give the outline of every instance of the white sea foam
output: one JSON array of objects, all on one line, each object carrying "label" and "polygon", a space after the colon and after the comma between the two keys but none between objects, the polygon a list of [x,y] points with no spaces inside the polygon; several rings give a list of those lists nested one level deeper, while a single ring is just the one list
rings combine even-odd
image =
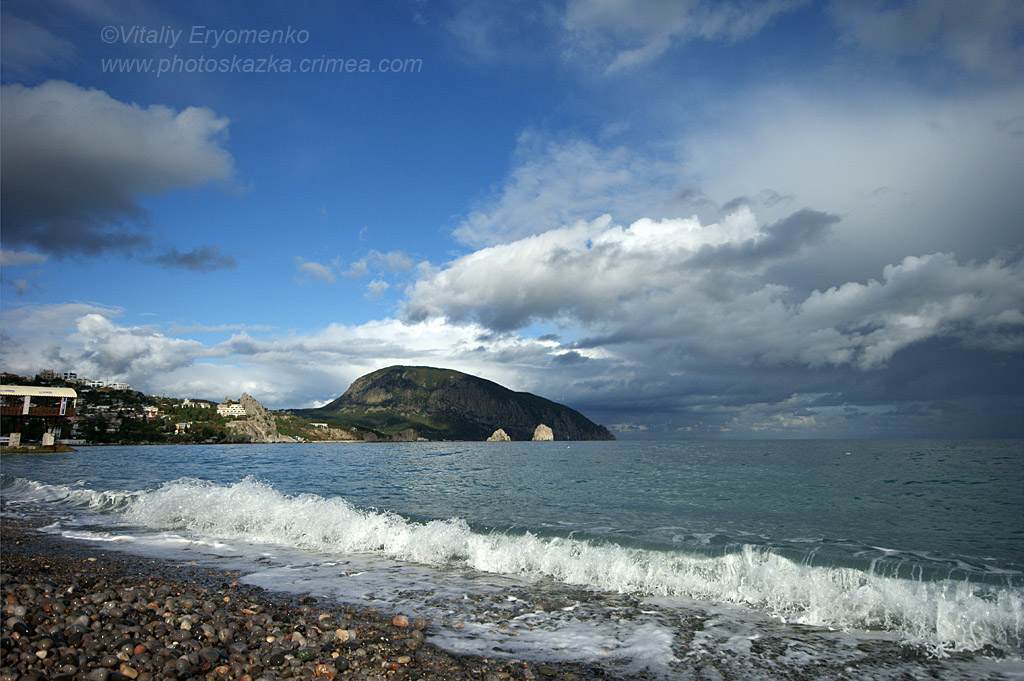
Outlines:
[{"label": "white sea foam", "polygon": [[125,509],[132,500],[144,493],[140,492],[128,492],[96,491],[84,488],[61,485],[51,485],[27,479],[4,476],[3,492],[4,498],[24,501],[58,503],[95,512],[117,512]]},{"label": "white sea foam", "polygon": [[1017,657],[1024,646],[1024,589],[948,580],[930,581],[903,579],[854,569],[805,565],[749,544],[735,553],[714,557],[632,548],[577,539],[518,534],[476,532],[461,518],[416,523],[391,512],[357,508],[342,498],[304,494],[290,497],[251,477],[234,484],[222,485],[191,479],[178,480],[149,492],[113,493],[47,486],[23,481],[4,487],[5,497],[13,493],[120,515],[130,522],[156,531],[191,533],[197,541],[269,545],[333,555],[367,553],[389,559],[444,567],[453,566],[535,580],[545,578],[598,590],[746,605],[784,621],[843,629],[881,629],[940,654],[954,650],[977,650],[989,645]]}]

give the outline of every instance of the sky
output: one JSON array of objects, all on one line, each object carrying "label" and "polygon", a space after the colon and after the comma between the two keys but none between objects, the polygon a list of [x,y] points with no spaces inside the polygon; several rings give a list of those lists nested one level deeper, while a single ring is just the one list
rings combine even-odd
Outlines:
[{"label": "sky", "polygon": [[271,409],[322,406],[370,371],[396,364],[453,368],[564,403],[625,438],[1024,437],[1024,4],[1013,0],[802,1],[604,0],[347,0],[335,2],[4,0],[0,6],[0,359],[3,371],[32,375],[46,368],[129,385],[150,394],[218,400],[246,392]]}]

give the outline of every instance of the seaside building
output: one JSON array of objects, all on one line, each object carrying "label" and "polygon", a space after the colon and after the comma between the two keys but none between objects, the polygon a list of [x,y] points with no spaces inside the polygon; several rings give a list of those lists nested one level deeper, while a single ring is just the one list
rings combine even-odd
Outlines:
[{"label": "seaside building", "polygon": [[0,413],[6,425],[10,424],[8,444],[13,447],[20,445],[22,428],[25,421],[31,419],[42,419],[48,430],[43,434],[42,445],[47,446],[53,445],[60,429],[57,421],[74,418],[78,395],[74,389],[65,388],[11,385],[0,385]]},{"label": "seaside building", "polygon": [[241,404],[226,397],[224,402],[223,402],[217,406],[217,411],[218,415],[228,417],[244,417],[247,415],[245,409]]}]

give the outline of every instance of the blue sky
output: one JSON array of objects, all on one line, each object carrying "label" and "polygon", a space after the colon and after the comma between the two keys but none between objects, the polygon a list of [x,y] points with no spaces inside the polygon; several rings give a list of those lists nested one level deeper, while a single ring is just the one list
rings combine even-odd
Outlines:
[{"label": "blue sky", "polygon": [[5,0],[2,9],[0,123],[3,370],[22,373],[62,369],[160,394],[218,399],[247,392],[271,408],[317,406],[339,396],[357,376],[393,363],[451,367],[567,403],[626,438],[1024,436],[1024,11],[1018,2],[711,2],[689,1],[441,2],[422,0],[250,3]]}]

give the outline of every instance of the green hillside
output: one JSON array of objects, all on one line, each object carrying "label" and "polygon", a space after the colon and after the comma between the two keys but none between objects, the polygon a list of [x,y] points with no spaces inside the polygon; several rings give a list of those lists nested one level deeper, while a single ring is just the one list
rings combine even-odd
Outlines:
[{"label": "green hillside", "polygon": [[342,396],[322,408],[292,411],[298,415],[334,424],[357,426],[385,433],[392,433],[412,428],[419,437],[435,440],[485,440],[500,427],[514,440],[530,440],[537,425],[544,424],[552,428],[555,440],[611,440],[615,437],[605,428],[594,423],[573,409],[532,394],[512,391],[494,382],[453,370],[425,367],[396,366],[375,371],[356,380]]}]

